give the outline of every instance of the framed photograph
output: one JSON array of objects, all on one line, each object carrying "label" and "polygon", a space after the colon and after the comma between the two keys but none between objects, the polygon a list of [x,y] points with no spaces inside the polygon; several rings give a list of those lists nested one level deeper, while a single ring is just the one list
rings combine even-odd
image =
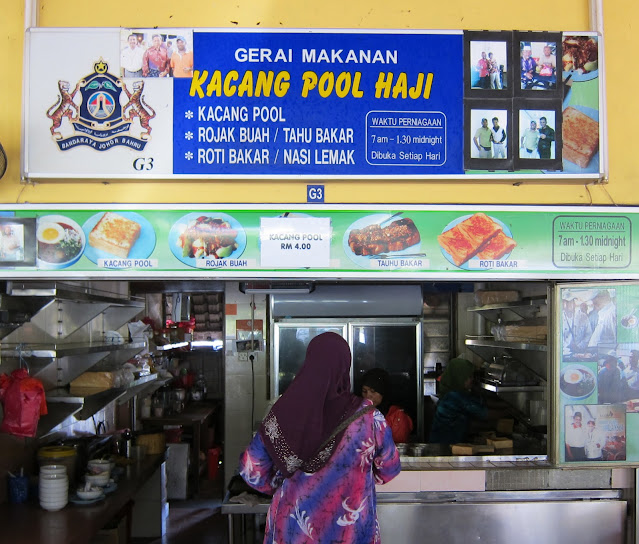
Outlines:
[{"label": "framed photograph", "polygon": [[564,455],[566,462],[585,463],[619,461],[625,461],[627,457],[626,444],[626,409],[625,404],[608,404],[604,405],[580,404],[570,404],[565,406],[564,413],[564,437],[565,451]]},{"label": "framed photograph", "polygon": [[559,100],[540,100],[516,99],[514,113],[514,137],[516,138],[515,169],[525,169],[561,170],[562,164],[561,104]]},{"label": "framed photograph", "polygon": [[465,31],[464,36],[464,69],[465,97],[485,97],[506,98],[513,95],[512,45],[512,32],[476,31]]},{"label": "framed photograph", "polygon": [[35,218],[0,217],[0,267],[34,266],[36,259],[36,239],[35,235],[36,227],[36,222]]},{"label": "framed photograph", "polygon": [[191,78],[193,74],[193,30],[181,29],[122,29],[120,33],[120,78],[163,78],[167,77],[184,78]]},{"label": "framed photograph", "polygon": [[563,89],[562,83],[562,37],[561,33],[537,32],[516,32],[513,47],[513,64],[518,67],[515,88],[515,96],[531,96],[531,94],[538,94],[548,98],[560,97]]},{"label": "framed photograph", "polygon": [[470,170],[482,170],[486,171],[503,170],[513,170],[513,150],[511,134],[512,100],[508,99],[501,100],[495,99],[488,100],[465,100],[465,125],[466,129],[464,137],[465,169]]}]

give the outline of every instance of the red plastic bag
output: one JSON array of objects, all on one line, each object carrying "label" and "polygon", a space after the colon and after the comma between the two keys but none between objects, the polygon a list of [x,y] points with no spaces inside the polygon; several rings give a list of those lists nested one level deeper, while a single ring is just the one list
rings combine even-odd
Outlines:
[{"label": "red plastic bag", "polygon": [[30,377],[26,369],[16,369],[9,376],[5,374],[0,375],[0,401],[3,407],[4,417],[0,426],[0,431],[19,436],[32,437],[36,435],[37,427],[40,416],[47,414],[47,408],[44,387],[40,380]]}]

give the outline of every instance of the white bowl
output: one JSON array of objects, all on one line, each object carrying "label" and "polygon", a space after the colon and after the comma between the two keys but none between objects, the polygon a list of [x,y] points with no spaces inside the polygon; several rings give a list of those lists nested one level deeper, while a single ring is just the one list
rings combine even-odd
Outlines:
[{"label": "white bowl", "polygon": [[68,488],[69,484],[68,480],[48,480],[44,479],[39,481],[39,489],[47,489],[51,490],[58,489],[64,489]]},{"label": "white bowl", "polygon": [[84,488],[77,488],[77,494],[79,498],[85,500],[89,500],[96,499],[104,495],[104,490],[99,487],[93,487],[89,490],[85,490]]},{"label": "white bowl", "polygon": [[96,474],[104,472],[110,472],[111,468],[111,463],[109,460],[99,459],[96,459],[88,461],[87,466],[88,472],[92,474]]},{"label": "white bowl", "polygon": [[57,254],[54,250],[60,247],[58,242],[53,244],[43,243],[41,240],[36,242],[38,247],[37,260],[38,268],[45,269],[63,269],[73,264],[78,261],[84,252],[86,241],[86,236],[80,225],[73,220],[65,216],[59,215],[49,215],[38,218],[36,232],[36,239],[38,235],[47,224],[56,223],[64,228],[64,230],[74,230],[77,235],[80,247],[78,253],[69,257],[66,261],[61,261],[57,258]]},{"label": "white bowl", "polygon": [[93,486],[106,486],[109,482],[110,476],[109,472],[104,472],[97,474],[85,474],[85,481]]},{"label": "white bowl", "polygon": [[65,507],[68,501],[65,500],[64,502],[61,501],[52,503],[44,502],[40,501],[42,502],[40,504],[42,508],[48,511],[56,511],[60,510]]},{"label": "white bowl", "polygon": [[51,480],[41,479],[39,482],[39,489],[44,490],[68,489],[69,482],[65,480]]},{"label": "white bowl", "polygon": [[67,475],[67,467],[63,465],[44,465],[40,467],[40,474],[56,474]]}]

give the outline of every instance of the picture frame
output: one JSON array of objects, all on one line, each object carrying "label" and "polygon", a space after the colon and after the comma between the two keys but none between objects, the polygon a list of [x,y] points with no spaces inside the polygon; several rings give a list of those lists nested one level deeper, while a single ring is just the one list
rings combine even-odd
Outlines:
[{"label": "picture frame", "polygon": [[[480,100],[466,100],[464,104],[464,124],[466,128],[464,136],[464,169],[469,170],[492,171],[499,170],[513,170],[512,121],[512,99],[500,99]],[[486,148],[481,132],[484,126],[490,131],[490,146]]]},{"label": "picture frame", "polygon": [[513,110],[513,137],[518,145],[513,145],[514,155],[514,164],[516,171],[525,169],[562,171],[562,124],[561,99],[549,100],[515,99]]},{"label": "picture frame", "polygon": [[[512,57],[513,31],[464,31],[464,95],[468,98],[508,98],[513,96],[513,68]],[[484,74],[485,69],[488,73]]]},{"label": "picture frame", "polygon": [[512,48],[512,65],[516,71],[513,83],[515,97],[554,98],[563,96],[562,73],[562,34],[558,32],[515,32]]},{"label": "picture frame", "polygon": [[22,267],[35,266],[36,260],[36,218],[0,217],[0,268],[5,267]]}]

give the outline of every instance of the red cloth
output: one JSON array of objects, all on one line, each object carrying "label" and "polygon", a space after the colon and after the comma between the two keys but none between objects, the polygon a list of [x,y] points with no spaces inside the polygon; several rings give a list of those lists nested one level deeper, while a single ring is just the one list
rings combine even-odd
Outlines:
[{"label": "red cloth", "polygon": [[389,409],[385,417],[387,423],[391,429],[394,442],[396,443],[406,443],[413,429],[413,422],[409,415],[402,409],[393,405]]},{"label": "red cloth", "polygon": [[[320,447],[342,421],[348,418],[357,411],[362,399],[352,394],[350,378],[351,355],[348,343],[336,333],[328,332],[319,335],[312,339],[308,346],[303,366],[283,395],[274,405],[262,423],[259,431],[269,454],[277,467],[286,477],[303,466],[317,454]],[[345,430],[335,436],[335,443],[338,444]],[[325,464],[327,457],[319,468]]]},{"label": "red cloth", "polygon": [[44,388],[40,380],[30,377],[26,369],[16,369],[8,376],[3,373],[0,377],[0,402],[2,403],[4,416],[0,427],[0,431],[19,436],[35,437],[40,415],[47,415],[47,408]]}]

